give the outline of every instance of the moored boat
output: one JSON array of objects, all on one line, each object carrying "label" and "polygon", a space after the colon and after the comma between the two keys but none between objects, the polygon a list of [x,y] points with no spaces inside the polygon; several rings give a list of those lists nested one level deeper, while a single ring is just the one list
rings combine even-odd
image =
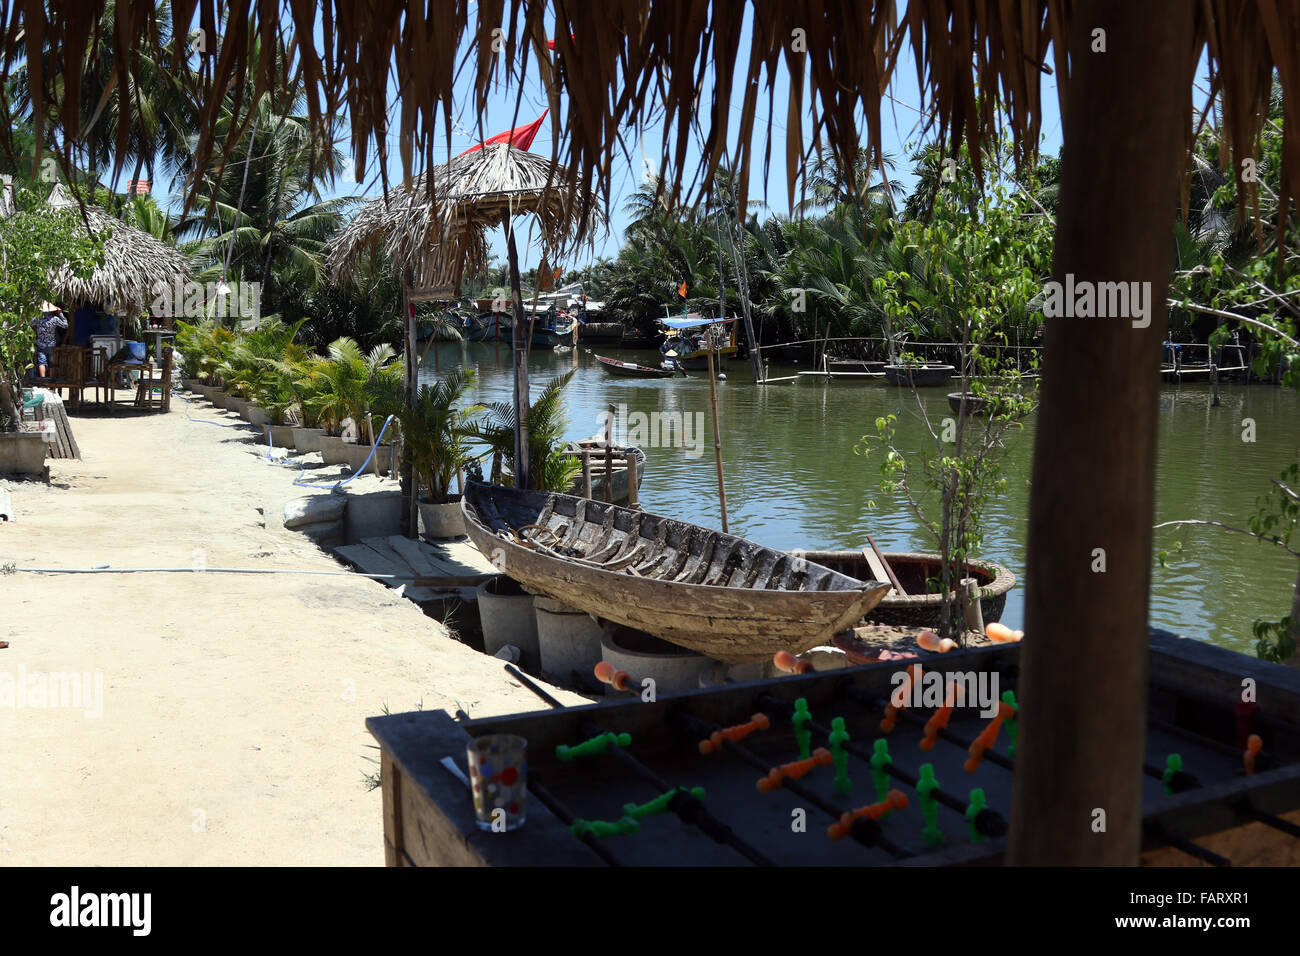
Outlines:
[{"label": "moored boat", "polygon": [[[637,486],[639,490],[644,480],[646,457],[645,452],[639,447],[614,443],[611,447],[611,468],[612,488],[610,499],[617,504],[629,502],[628,470],[626,462],[630,457],[636,464]],[[599,434],[590,438],[570,443],[565,451],[576,456],[582,450],[590,451],[592,495],[594,499],[603,501],[605,497],[604,437]],[[582,476],[578,475],[570,486],[569,493],[579,496],[582,492]]]},{"label": "moored boat", "polygon": [[[930,591],[929,581],[939,576],[940,555],[933,553],[886,553],[882,554],[907,594],[889,593],[864,615],[865,623],[909,627],[938,628],[941,622],[942,595]],[[1007,594],[1016,583],[1014,574],[1003,566],[990,561],[970,559],[966,563],[967,574],[977,580],[981,595],[980,606],[985,623],[997,622],[1003,613]],[[871,574],[869,561],[863,551],[792,551],[792,553],[852,577]]]},{"label": "moored boat", "polygon": [[889,589],[887,582],[858,580],[802,558],[731,535],[662,516],[572,496],[469,483],[462,504],[469,539],[512,578],[531,590],[606,620],[637,629],[726,662],[766,661],[781,650],[798,653],[824,643],[835,633],[857,622]]},{"label": "moored boat", "polygon": [[955,367],[950,365],[932,364],[928,365],[885,365],[883,369],[886,381],[890,384],[895,385],[922,387],[934,387],[944,385],[955,375]]},{"label": "moored boat", "polygon": [[596,355],[598,361],[606,372],[617,377],[648,378],[669,378],[679,373],[675,370],[661,367],[657,368],[639,365],[635,363],[623,362],[602,356]]}]

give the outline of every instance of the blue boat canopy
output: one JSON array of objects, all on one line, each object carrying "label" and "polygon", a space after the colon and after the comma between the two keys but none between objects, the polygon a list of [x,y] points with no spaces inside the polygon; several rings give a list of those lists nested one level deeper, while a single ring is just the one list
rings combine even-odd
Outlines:
[{"label": "blue boat canopy", "polygon": [[684,318],[671,318],[665,317],[658,320],[661,324],[675,330],[682,330],[718,324],[728,323],[737,321],[737,318],[703,318],[695,316]]}]

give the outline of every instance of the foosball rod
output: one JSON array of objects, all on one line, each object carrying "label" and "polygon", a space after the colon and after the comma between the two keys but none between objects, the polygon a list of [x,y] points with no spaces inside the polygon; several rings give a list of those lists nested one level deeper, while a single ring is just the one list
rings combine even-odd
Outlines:
[{"label": "foosball rod", "polygon": [[[995,811],[990,811],[991,817],[976,818],[976,827],[984,836],[999,837],[1006,833],[1006,821]],[[939,787],[930,790],[930,797],[965,817],[968,805]],[[762,694],[758,701],[759,708],[774,710],[787,720],[792,706],[767,694]],[[895,777],[914,790],[920,779],[897,766],[891,761],[880,768],[891,776]],[[844,751],[870,764],[872,753],[850,741],[843,744]],[[809,719],[806,726],[829,740],[829,730],[823,725]]]},{"label": "foosball rod", "polygon": [[[553,813],[566,827],[570,827],[577,818],[541,781],[535,773],[529,773],[527,783],[529,792]],[[611,867],[619,867],[623,865],[603,844],[601,840],[589,832],[576,835],[605,862]]]},{"label": "foosball rod", "polygon": [[[697,799],[692,798],[697,806],[688,817],[678,810],[677,815],[683,822],[698,828],[715,841],[734,849],[752,863],[759,866],[776,866],[775,861],[743,839],[729,826],[716,817]],[[680,789],[667,781],[637,758],[621,747],[611,746],[605,752],[622,763],[637,776],[654,786],[659,793]],[[592,721],[584,719],[580,725],[580,733],[587,738],[608,732]]]},{"label": "foosball rod", "polygon": [[[884,837],[877,828],[869,827],[869,821],[855,821],[849,833],[859,844],[871,849],[880,848],[896,858],[911,857],[913,853]],[[803,799],[838,822],[845,812],[795,780],[783,777],[780,786]],[[771,769],[769,764],[746,747],[731,740],[723,739],[720,748],[765,774]],[[723,728],[717,724],[708,722],[680,710],[674,717],[683,723],[693,736],[702,739]]]},{"label": "foosball rod", "polygon": [[[720,821],[709,811],[701,806],[692,819],[688,819],[679,812],[678,817],[685,823],[699,828],[717,842],[731,847],[752,863],[762,866],[774,866],[775,862],[740,837],[728,826]],[[639,776],[653,783],[661,792],[678,789],[661,778],[636,758],[626,752],[620,747],[614,746],[605,751],[622,762]],[[554,709],[564,709],[564,705],[512,665],[507,664],[505,671]],[[594,731],[588,736],[606,733],[587,719],[582,725]]]},{"label": "foosball rod", "polygon": [[1231,866],[1231,860],[1169,830],[1159,822],[1143,822],[1143,829],[1152,837],[1188,855],[1217,867],[1226,867]]},{"label": "foosball rod", "polygon": [[[851,685],[838,688],[839,695],[859,702],[874,710],[883,710],[889,701]],[[963,737],[945,728],[940,728],[937,732],[938,738],[968,751],[974,742],[970,739]],[[1014,761],[990,748],[982,752],[982,759],[1008,770],[1014,770]],[[924,726],[927,721],[910,708],[901,708],[896,710],[898,716],[917,726]]]},{"label": "foosball rod", "polygon": [[[1015,768],[1015,760],[998,753],[990,748],[982,752],[982,759],[1013,772]],[[1173,788],[1177,794],[1200,786],[1199,780],[1193,775],[1180,771],[1175,776]],[[973,741],[943,728],[937,730],[937,737],[969,751]],[[896,714],[916,726],[924,726],[927,720],[909,708],[897,709]],[[1154,779],[1164,781],[1164,770],[1144,762],[1143,767],[1144,774]],[[856,688],[851,688],[843,694],[864,704],[870,695]],[[888,702],[878,697],[872,697],[870,705],[873,709],[884,709]],[[826,733],[823,727],[820,733]]]}]

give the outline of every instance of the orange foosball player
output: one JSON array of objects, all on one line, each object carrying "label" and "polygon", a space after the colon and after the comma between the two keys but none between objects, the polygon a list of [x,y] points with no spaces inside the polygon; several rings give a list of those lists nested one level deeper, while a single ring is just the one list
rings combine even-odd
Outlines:
[{"label": "orange foosball player", "polygon": [[967,773],[974,773],[982,762],[984,753],[993,747],[1003,722],[1015,714],[1015,708],[1003,700],[999,705],[998,714],[992,718],[987,726],[972,743],[969,748],[970,757],[964,764],[964,768]]},{"label": "orange foosball player", "polygon": [[789,763],[773,768],[766,777],[760,778],[756,785],[760,793],[768,793],[781,787],[785,779],[800,779],[818,766],[830,765],[833,761],[833,756],[827,748],[817,748],[809,758]]},{"label": "orange foosball player", "polygon": [[891,789],[888,793],[886,799],[878,803],[864,806],[843,814],[839,820],[828,828],[828,838],[833,841],[837,841],[848,835],[855,820],[865,818],[878,821],[890,811],[906,809],[909,804],[908,797],[899,790]]},{"label": "orange foosball player", "polygon": [[[885,714],[880,724],[880,729],[885,733],[890,733],[894,729],[898,712],[906,707],[906,703],[911,695],[911,689],[913,682],[919,678],[921,668],[919,664],[914,664],[906,669],[906,675],[902,683],[891,696],[890,700],[885,708]],[[899,703],[895,704],[896,699]]]},{"label": "orange foosball player", "polygon": [[749,722],[722,729],[712,733],[709,738],[700,741],[698,745],[699,751],[702,755],[709,755],[721,749],[724,741],[736,742],[759,730],[767,730],[770,726],[770,720],[764,713],[756,713]]},{"label": "orange foosball player", "polygon": [[1243,763],[1246,775],[1254,775],[1256,771],[1256,764],[1257,758],[1262,750],[1262,739],[1258,734],[1253,734],[1248,737],[1247,748],[1243,754]]}]

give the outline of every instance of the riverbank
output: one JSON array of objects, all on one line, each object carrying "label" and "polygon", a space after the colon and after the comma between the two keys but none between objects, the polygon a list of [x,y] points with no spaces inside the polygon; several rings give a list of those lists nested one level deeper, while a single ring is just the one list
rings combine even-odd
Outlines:
[{"label": "riverbank", "polygon": [[[329,577],[292,574],[0,575],[1,680],[25,679],[31,692],[53,684],[39,675],[78,674],[90,706],[53,708],[30,693],[0,707],[0,865],[383,865],[380,791],[368,791],[364,776],[379,772],[363,720],[380,712],[463,708],[475,717],[539,709],[536,697],[506,677],[499,662],[453,640],[442,626],[380,583],[351,574]],[[80,568],[192,567],[197,558],[212,567],[338,571],[338,562],[280,524],[282,504],[303,492],[292,485],[296,471],[260,462],[251,427],[221,428],[187,420],[184,401],[174,401],[171,413],[139,417],[71,417],[83,461],[50,461],[51,483],[9,482],[18,521],[0,525],[0,566]],[[194,416],[234,423],[235,416],[200,405]],[[585,703],[581,697],[550,688],[565,703]]]}]

